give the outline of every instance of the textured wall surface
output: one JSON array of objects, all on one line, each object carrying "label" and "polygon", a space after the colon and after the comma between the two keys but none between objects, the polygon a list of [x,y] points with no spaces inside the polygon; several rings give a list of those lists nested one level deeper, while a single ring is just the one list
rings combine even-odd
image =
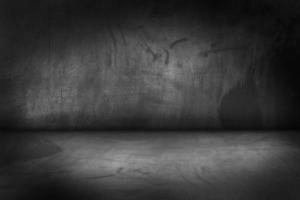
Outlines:
[{"label": "textured wall surface", "polygon": [[230,29],[222,27],[206,27],[198,23],[194,24],[190,21],[182,22],[173,19],[148,22],[133,22],[132,28],[128,24],[118,27],[109,27],[98,32],[94,32],[84,37],[80,36],[84,30],[78,30],[79,39],[70,31],[66,29],[66,36],[62,38],[52,38],[50,49],[42,50],[38,47],[30,56],[20,61],[20,65],[26,64],[30,68],[28,72],[31,80],[26,88],[23,108],[26,119],[34,121],[45,120],[48,116],[56,118],[63,115],[69,124],[77,124],[79,120],[83,123],[96,120],[105,121],[136,119],[142,122],[159,124],[165,120],[171,120],[197,119],[200,126],[214,126],[219,124],[218,115],[218,107],[224,95],[245,78],[245,72],[251,65],[251,53],[257,42],[255,36],[246,34],[240,29],[234,28]]},{"label": "textured wall surface", "polygon": [[[29,1],[23,4],[13,5],[4,2],[2,7],[5,12],[1,21],[3,39],[0,46],[3,55],[1,61],[3,66],[1,80],[5,93],[1,99],[2,121],[22,127],[39,128],[126,128],[130,127],[145,128],[175,128],[184,127],[194,128],[251,127],[258,128],[272,126],[277,123],[276,112],[289,113],[276,107],[276,94],[284,95],[274,84],[272,69],[274,37],[285,38],[280,33],[277,23],[277,16],[263,16],[260,5],[254,8],[246,5],[249,15],[239,13],[245,10],[245,3],[231,3],[224,8],[220,8],[205,4],[198,4],[180,1],[169,2],[127,3],[99,1],[103,4],[92,2],[46,1],[39,3]],[[286,102],[282,99],[280,105]]]}]

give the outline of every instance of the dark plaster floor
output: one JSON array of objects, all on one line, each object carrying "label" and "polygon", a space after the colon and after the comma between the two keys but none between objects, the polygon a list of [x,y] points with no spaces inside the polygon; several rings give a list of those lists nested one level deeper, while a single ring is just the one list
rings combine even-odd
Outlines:
[{"label": "dark plaster floor", "polygon": [[239,132],[213,133],[191,133],[185,132],[179,133],[128,133],[90,133],[76,132],[56,133],[29,133],[3,137],[1,141],[0,184],[0,199],[16,200],[25,199],[73,199],[77,200],[102,199],[160,199],[164,200],[173,199],[198,199],[227,200],[244,199],[248,200],[273,199],[300,199],[300,148],[294,139],[283,132],[269,133]]}]

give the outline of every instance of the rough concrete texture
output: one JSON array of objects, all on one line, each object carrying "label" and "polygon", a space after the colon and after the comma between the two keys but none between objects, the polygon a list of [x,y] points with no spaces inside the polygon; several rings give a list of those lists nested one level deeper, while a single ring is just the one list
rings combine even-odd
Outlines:
[{"label": "rough concrete texture", "polygon": [[11,17],[2,21],[4,35],[14,33],[3,47],[9,47],[11,52],[7,53],[7,61],[1,61],[11,69],[5,68],[2,81],[11,88],[2,101],[8,101],[2,109],[4,113],[15,114],[11,118],[23,127],[46,128],[80,128],[135,127],[146,128],[177,127],[215,128],[228,127],[233,128],[238,126],[259,128],[263,125],[267,127],[276,124],[276,112],[280,113],[276,107],[273,80],[270,68],[270,50],[274,47],[273,43],[274,37],[269,37],[266,29],[275,27],[276,18],[257,15],[246,17],[239,13],[243,7],[243,3],[237,4],[228,12],[212,9],[205,4],[197,6],[179,1],[164,3],[147,3],[136,8],[126,4],[118,6],[112,5],[106,2],[97,7],[92,3],[57,1],[53,3],[45,1],[30,8],[25,4],[11,6],[11,11],[18,10],[21,14],[5,14]]},{"label": "rough concrete texture", "polygon": [[[27,63],[35,70],[34,75],[29,77],[34,78],[33,84],[29,84],[26,91],[24,109],[26,120],[31,120],[33,124],[40,123],[48,123],[47,117],[54,118],[54,126],[59,122],[59,116],[65,116],[63,123],[74,125],[95,120],[101,122],[118,120],[138,119],[145,120],[145,123],[158,124],[166,120],[198,119],[199,126],[219,126],[219,120],[217,110],[224,94],[244,79],[246,69],[250,66],[251,44],[257,43],[256,38],[252,38],[238,30],[215,30],[209,27],[194,25],[189,22],[175,22],[179,19],[171,19],[172,25],[169,20],[155,22],[142,26],[146,22],[135,23],[131,29],[112,28],[86,36],[79,41],[73,41],[74,34],[62,39],[52,39],[49,55],[47,51],[41,55],[40,49],[32,55],[34,61]],[[225,31],[223,35],[226,39],[216,42],[219,31]],[[21,60],[20,65],[27,62]],[[202,29],[207,30],[201,34]],[[210,47],[214,41],[214,47]]]}]

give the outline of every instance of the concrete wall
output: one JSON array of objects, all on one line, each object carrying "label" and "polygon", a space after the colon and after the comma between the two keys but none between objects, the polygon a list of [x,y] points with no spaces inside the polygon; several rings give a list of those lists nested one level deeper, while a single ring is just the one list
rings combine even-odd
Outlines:
[{"label": "concrete wall", "polygon": [[[236,5],[229,13],[205,4],[193,9],[194,4],[186,5],[167,3],[149,3],[145,5],[133,4],[123,4],[115,6],[106,2],[102,5],[86,4],[78,2],[56,1],[52,3],[39,3],[30,9],[23,5],[7,7],[17,11],[16,15],[6,13],[7,19],[2,20],[3,33],[9,42],[1,46],[7,59],[2,59],[2,64],[9,67],[3,69],[2,81],[10,88],[3,101],[8,101],[7,106],[3,103],[2,109],[11,115],[11,124],[15,121],[22,127],[37,128],[164,128],[218,128],[227,127],[231,128],[248,127],[258,128],[272,126],[276,123],[275,116],[275,95],[277,91],[272,91],[271,56],[270,51],[273,47],[273,38],[265,34],[266,30],[276,19],[257,16],[250,18],[239,13],[243,5]],[[4,52],[7,46],[11,53]]]}]

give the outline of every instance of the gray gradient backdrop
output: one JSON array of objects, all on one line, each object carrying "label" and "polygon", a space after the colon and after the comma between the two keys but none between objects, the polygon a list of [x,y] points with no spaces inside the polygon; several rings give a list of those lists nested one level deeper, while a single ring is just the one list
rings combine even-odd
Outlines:
[{"label": "gray gradient backdrop", "polygon": [[0,109],[1,125],[6,128],[63,129],[98,129],[115,128],[119,129],[136,128],[148,129],[211,128],[261,128],[296,127],[298,120],[298,91],[296,71],[297,65],[292,60],[300,53],[296,50],[299,32],[298,14],[299,6],[298,1],[198,1],[90,1],[70,1],[66,0],[46,1],[27,0],[20,2],[1,1],[0,39],[1,89]]}]

